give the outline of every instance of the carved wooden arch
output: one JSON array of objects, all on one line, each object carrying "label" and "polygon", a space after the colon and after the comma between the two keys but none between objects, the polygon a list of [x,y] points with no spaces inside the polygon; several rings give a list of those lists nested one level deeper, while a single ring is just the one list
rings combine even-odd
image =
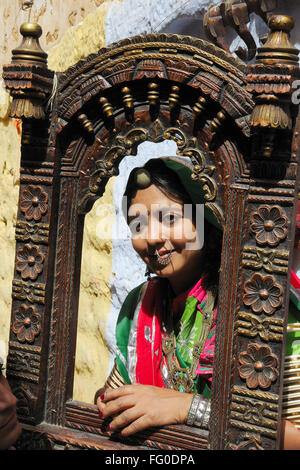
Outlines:
[{"label": "carved wooden arch", "polygon": [[[285,306],[287,299],[284,289],[287,285],[290,240],[287,235],[293,230],[296,170],[296,154],[290,164],[270,161],[269,181],[264,182],[263,167],[251,157],[250,138],[250,116],[254,105],[251,94],[246,91],[246,66],[226,53],[203,40],[173,35],[150,35],[127,39],[88,57],[58,76],[49,123],[31,123],[31,134],[26,141],[26,124],[23,131],[20,196],[17,227],[17,256],[13,293],[12,323],[8,372],[14,391],[20,399],[19,413],[24,426],[23,446],[36,435],[37,447],[66,446],[92,449],[143,448],[188,449],[262,447],[271,448],[277,446],[280,386],[279,373],[282,367],[282,349]],[[205,430],[176,426],[147,431],[122,443],[109,438],[94,406],[72,401],[72,397],[80,271],[81,247],[85,214],[102,194],[109,178],[117,173],[119,162],[127,155],[134,155],[138,144],[146,140],[159,141],[172,138],[177,144],[179,154],[192,156],[194,164],[194,176],[202,181],[208,203],[214,202],[223,214],[225,222],[219,298],[219,311],[214,383],[212,391],[213,408],[209,435]],[[272,379],[254,391],[248,376],[243,375],[241,368],[246,357],[256,353],[267,358]],[[246,295],[253,286],[275,288],[278,299],[273,311],[267,311],[266,302],[254,307]],[[274,222],[281,220],[281,235],[271,243],[260,238],[262,231],[254,231],[258,218],[264,219],[266,212],[274,214]],[[258,329],[254,335],[251,321],[260,322],[272,315],[267,336],[263,337]],[[31,336],[24,337],[23,321],[31,318]],[[35,258],[34,266],[29,269],[21,260]],[[278,150],[290,144],[291,138],[289,134]],[[267,411],[266,417],[256,411],[265,407]],[[254,161],[255,170],[249,168],[249,161]],[[32,209],[29,202],[34,200],[36,209]],[[277,178],[278,164],[282,180]]]},{"label": "carved wooden arch", "polygon": [[[118,173],[118,164],[125,155],[135,154],[138,144],[146,140],[159,141],[166,139],[175,139],[179,154],[192,156],[195,166],[195,176],[202,181],[208,203],[213,202],[220,206],[221,213],[232,182],[248,176],[242,145],[249,135],[249,116],[253,103],[244,86],[243,66],[224,54],[216,55],[216,49],[203,41],[164,35],[151,36],[124,41],[85,60],[58,77],[57,95],[53,113],[50,139],[57,139],[55,146],[61,164],[60,177],[60,197],[56,253],[57,275],[53,287],[55,293],[51,315],[58,315],[59,309],[64,314],[66,323],[74,322],[79,294],[79,276],[74,277],[68,288],[73,305],[67,297],[63,300],[67,277],[78,270],[77,261],[73,253],[81,253],[83,219],[80,215],[85,213],[103,192],[108,178]],[[50,345],[50,357],[55,357],[56,361],[49,370],[48,394],[48,420],[54,424],[64,424],[64,403],[72,396],[71,383],[64,387],[65,375],[56,365],[67,359],[69,341],[65,335],[63,347],[56,341]],[[51,337],[57,338],[55,327],[58,323],[55,318],[52,327]],[[52,409],[57,409],[58,421],[53,420]],[[74,364],[70,361],[70,372]],[[60,389],[66,396],[60,396]],[[67,421],[73,427],[75,422]]]}]

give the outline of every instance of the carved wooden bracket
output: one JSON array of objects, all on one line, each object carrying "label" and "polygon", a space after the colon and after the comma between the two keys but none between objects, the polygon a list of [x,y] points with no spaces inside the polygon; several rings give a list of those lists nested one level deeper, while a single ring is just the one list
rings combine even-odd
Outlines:
[{"label": "carved wooden bracket", "polygon": [[298,62],[298,57],[299,51],[293,47],[289,39],[290,32],[294,25],[292,18],[282,15],[272,16],[269,22],[269,26],[271,31],[265,43],[258,51],[257,59],[255,64],[249,66],[247,78],[247,90],[252,93],[255,103],[251,118],[251,126],[256,132],[258,129],[263,136],[263,143],[258,144],[260,148],[259,152],[264,157],[270,157],[274,149],[276,140],[276,133],[283,131],[291,131],[292,129],[295,116],[295,106],[292,99],[293,89],[293,83],[300,76]]},{"label": "carved wooden bracket", "polygon": [[[248,66],[247,83],[247,90],[252,94],[255,104],[251,116],[250,123],[253,135],[251,165],[252,175],[269,178],[283,178],[287,169],[288,161],[290,160],[293,135],[293,129],[298,112],[298,105],[293,101],[294,85],[295,81],[300,77],[298,58],[299,51],[291,44],[289,37],[294,24],[292,18],[284,15],[277,15],[270,18],[269,24],[270,32],[265,44],[259,48],[255,64]],[[268,171],[263,164],[268,160]]]},{"label": "carved wooden bracket", "polygon": [[235,52],[241,60],[251,60],[255,57],[256,51],[256,43],[248,27],[250,20],[250,14],[255,13],[263,19],[267,23],[270,17],[271,12],[277,7],[277,0],[223,0],[220,4],[210,6],[204,17],[204,27],[207,37],[217,45],[229,52],[229,46],[226,40],[226,27],[232,27],[246,44],[248,49],[248,53],[245,48],[239,47]]}]

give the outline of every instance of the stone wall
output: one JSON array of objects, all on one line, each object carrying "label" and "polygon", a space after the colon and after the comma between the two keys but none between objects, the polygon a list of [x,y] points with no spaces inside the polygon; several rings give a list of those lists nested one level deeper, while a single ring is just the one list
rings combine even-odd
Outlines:
[{"label": "stone wall", "polygon": [[[0,23],[2,33],[0,39],[0,66],[11,61],[11,50],[18,46],[21,41],[19,30],[21,24],[26,21],[37,21],[42,26],[43,34],[40,40],[41,46],[48,54],[48,67],[56,71],[62,71],[86,56],[97,51],[106,44],[105,33],[105,26],[106,10],[111,1],[94,0],[35,0],[31,12],[21,10],[22,1],[1,0],[0,9]],[[20,138],[20,126],[18,122],[8,118],[9,96],[1,85],[0,90],[0,146],[1,150],[0,167],[0,256],[1,260],[0,269],[0,356],[6,358],[7,348],[11,310],[11,290],[15,250],[14,228],[16,217],[19,186]],[[92,381],[88,388],[85,379],[91,369],[96,370],[97,365],[90,359],[90,352],[82,351],[79,347],[78,362],[76,366],[83,383],[78,385],[77,398],[91,402],[93,392],[86,393],[87,388],[91,390],[96,388],[96,384]],[[103,382],[108,369],[109,359],[107,349],[104,345],[100,335],[94,355],[103,357],[104,367],[98,369],[103,371],[97,379]],[[102,247],[96,246],[88,238],[86,251],[94,248],[100,254],[98,259],[102,267],[102,282],[108,285],[111,271],[110,263],[103,263],[101,256]],[[83,281],[83,293],[81,300],[84,310],[87,303],[92,305],[89,311],[93,311],[92,302],[96,286],[92,286],[88,276]],[[79,344],[91,343],[91,350],[94,349],[93,335],[88,332],[88,342],[79,340]],[[92,222],[90,223],[89,232],[94,233]],[[85,321],[79,329],[85,331]],[[83,335],[80,330],[79,337]]]}]

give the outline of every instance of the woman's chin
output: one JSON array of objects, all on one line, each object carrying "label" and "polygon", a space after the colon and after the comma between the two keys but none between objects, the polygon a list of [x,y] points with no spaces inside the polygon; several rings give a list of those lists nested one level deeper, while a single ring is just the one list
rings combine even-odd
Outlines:
[{"label": "woman's chin", "polygon": [[172,277],[173,274],[174,276],[174,266],[169,263],[166,265],[162,265],[157,263],[153,263],[152,265],[151,263],[150,269],[152,273],[159,277],[165,278]]}]

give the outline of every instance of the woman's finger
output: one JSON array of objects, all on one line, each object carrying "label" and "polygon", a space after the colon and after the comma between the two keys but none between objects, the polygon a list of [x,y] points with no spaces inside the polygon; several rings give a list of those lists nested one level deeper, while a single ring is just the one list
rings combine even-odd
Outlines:
[{"label": "woman's finger", "polygon": [[103,413],[104,410],[106,405],[105,404],[99,397],[97,400],[97,404],[96,402],[98,408],[101,413]]},{"label": "woman's finger", "polygon": [[125,410],[118,414],[111,422],[109,427],[112,432],[116,431],[121,428],[122,428],[122,435],[123,433],[123,429],[129,425],[133,428],[135,427],[132,423],[143,417],[143,411],[137,408],[138,407],[133,407]]},{"label": "woman's finger", "polygon": [[125,396],[123,397],[117,398],[108,402],[107,402],[101,406],[101,411],[103,415],[103,419],[113,415],[118,414],[123,411],[132,408],[136,403],[132,396]]},{"label": "woman's finger", "polygon": [[125,385],[115,389],[107,389],[103,395],[102,396],[102,401],[106,403],[107,402],[111,400],[113,400],[126,395],[132,394],[135,390],[135,388],[137,384],[133,384],[129,385]]},{"label": "woman's finger", "polygon": [[141,415],[140,417],[134,420],[129,423],[129,422],[121,429],[120,434],[125,437],[134,434],[150,427],[151,427],[151,422],[146,415]]}]

